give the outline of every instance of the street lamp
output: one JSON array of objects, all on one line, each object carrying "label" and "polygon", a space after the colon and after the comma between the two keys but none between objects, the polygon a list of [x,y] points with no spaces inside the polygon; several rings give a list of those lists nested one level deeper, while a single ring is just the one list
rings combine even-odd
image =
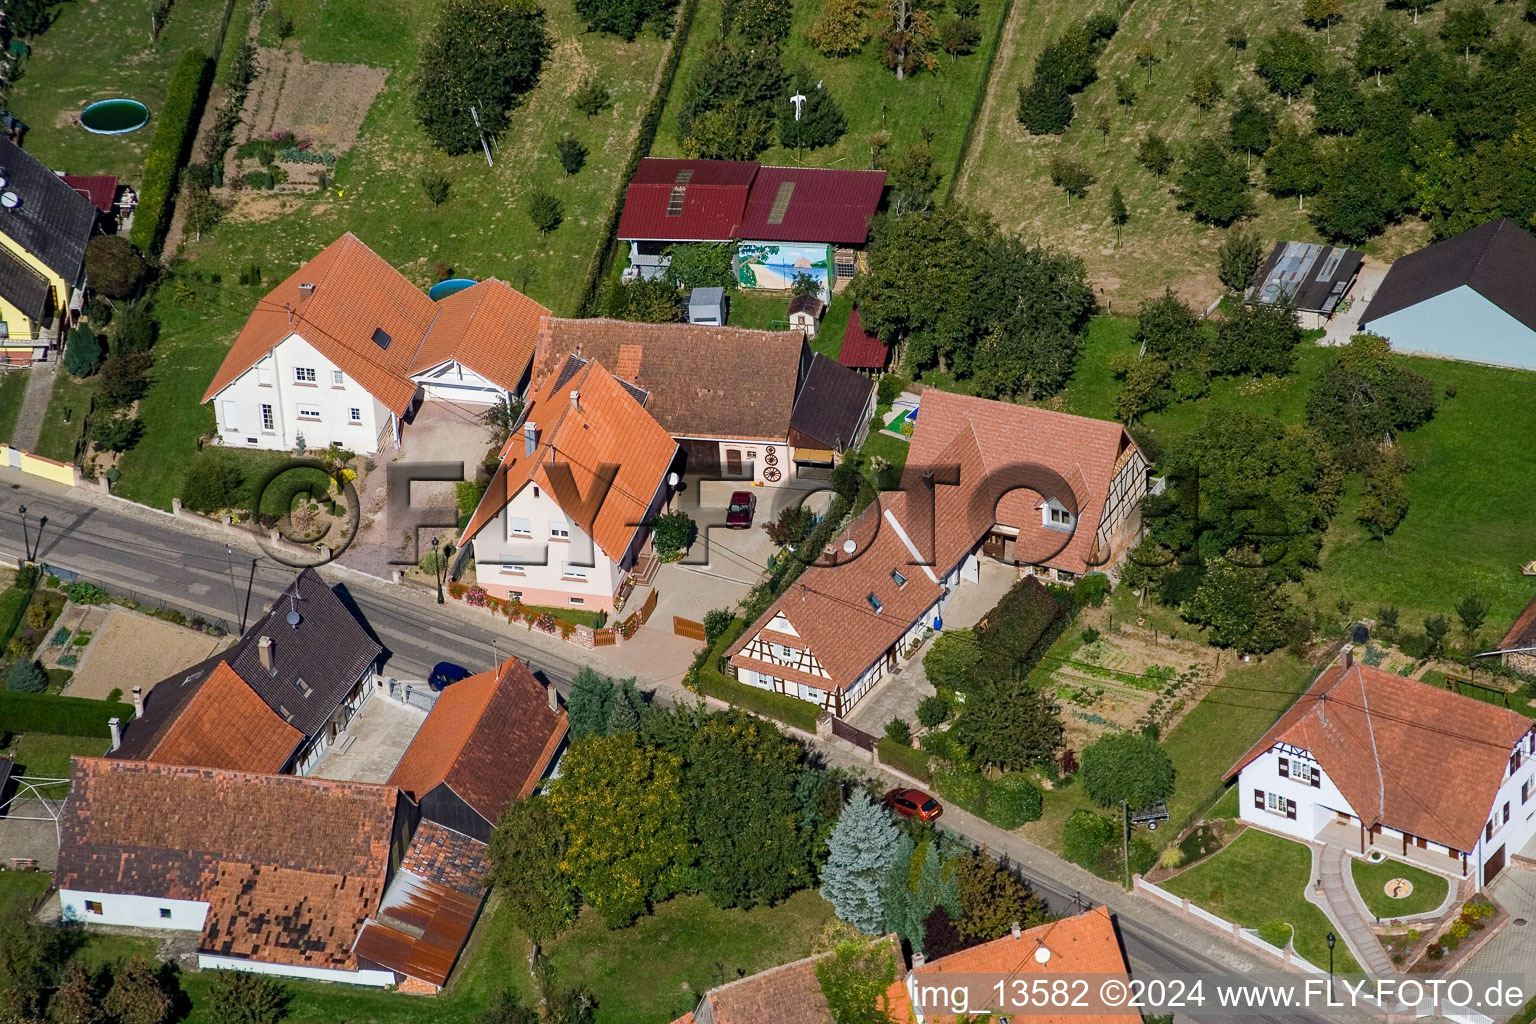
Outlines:
[{"label": "street lamp", "polygon": [[437,603],[444,604],[444,598],[442,582],[442,560],[439,550],[440,541],[438,537],[434,537],[432,541],[432,546],[434,554],[434,565],[437,576]]},{"label": "street lamp", "polygon": [[1326,941],[1329,951],[1330,1002],[1333,996],[1334,960],[1334,949],[1336,941],[1335,935],[1330,931],[1326,936]]},{"label": "street lamp", "polygon": [[25,505],[20,505],[18,509],[22,523],[24,535],[24,549],[23,564],[28,563],[32,560],[31,553],[31,547],[29,533],[27,526],[27,509]]}]

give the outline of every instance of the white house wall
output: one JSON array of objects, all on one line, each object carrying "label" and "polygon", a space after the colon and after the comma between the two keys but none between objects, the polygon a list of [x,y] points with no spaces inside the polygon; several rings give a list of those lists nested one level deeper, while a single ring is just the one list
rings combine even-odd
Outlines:
[{"label": "white house wall", "polygon": [[1465,285],[1373,320],[1367,307],[1364,329],[1388,338],[1394,350],[1517,368],[1536,369],[1536,333],[1470,287]]},{"label": "white house wall", "polygon": [[[1511,871],[1510,858],[1519,852],[1536,834],[1536,757],[1532,757],[1533,745],[1532,734],[1527,734],[1514,749],[1522,752],[1522,763],[1514,773],[1507,772],[1489,811],[1490,816],[1498,816],[1499,824],[1491,839],[1486,838],[1486,831],[1469,858],[1469,863],[1482,878],[1482,867],[1490,856],[1503,849],[1505,860],[1502,871]],[[1511,809],[1510,821],[1506,824],[1502,823],[1502,807],[1507,801]],[[1521,787],[1529,781],[1532,791],[1526,801],[1521,801]]]},{"label": "white house wall", "polygon": [[[511,592],[520,592],[525,604],[568,606],[595,611],[613,611],[613,599],[623,577],[623,569],[571,520],[546,489],[529,483],[475,536],[474,545],[477,583],[495,597],[505,597]],[[585,581],[566,578],[565,566],[570,563],[587,563]],[[513,520],[528,520],[532,537],[515,536],[509,531]],[[569,540],[551,539],[550,523],[562,523],[570,533]],[[507,572],[504,567],[521,560],[521,572]]]},{"label": "white house wall", "polygon": [[[151,929],[181,930],[198,932],[202,930],[209,906],[207,902],[160,898],[145,896],[62,889],[59,892],[62,917],[65,921]],[[92,913],[85,908],[88,901],[101,904],[102,914]],[[170,917],[161,915],[164,910],[170,910]]]},{"label": "white house wall", "polygon": [[364,970],[352,971],[270,963],[261,961],[199,953],[198,964],[200,969],[223,969],[245,971],[251,973],[320,981],[376,987],[387,987],[396,984],[395,972],[384,970]]},{"label": "white house wall", "polygon": [[[1310,841],[1340,812],[1357,817],[1352,806],[1320,767],[1309,758],[1271,748],[1241,770],[1239,777],[1240,818],[1269,829]],[[1321,773],[1321,786],[1315,788],[1279,774],[1279,760],[1283,756],[1293,765],[1300,762],[1312,764]],[[1256,790],[1280,795],[1296,802],[1298,816],[1292,820],[1281,814],[1254,807],[1254,794]]]},{"label": "white house wall", "polygon": [[413,380],[422,387],[427,397],[476,404],[492,404],[508,394],[505,390],[468,367],[456,361],[451,360],[413,376]]},{"label": "white house wall", "polygon": [[[336,444],[358,453],[376,453],[380,435],[391,422],[391,411],[344,371],[339,385],[334,382],[334,374],[342,370],[301,337],[293,333],[213,398],[220,437],[229,446],[283,451],[295,449],[301,434],[308,450]],[[295,368],[314,369],[314,384],[296,381]],[[273,420],[271,429],[266,428],[261,407],[270,406]],[[309,411],[318,410],[318,418],[299,417],[301,404]],[[352,409],[358,410],[359,419],[351,419]]]}]

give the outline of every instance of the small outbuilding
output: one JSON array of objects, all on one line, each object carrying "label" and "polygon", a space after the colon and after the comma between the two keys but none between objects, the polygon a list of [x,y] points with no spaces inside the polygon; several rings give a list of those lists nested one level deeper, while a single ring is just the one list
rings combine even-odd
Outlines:
[{"label": "small outbuilding", "polygon": [[700,287],[692,290],[689,299],[688,309],[689,323],[699,325],[722,326],[726,323],[728,312],[728,300],[722,287]]},{"label": "small outbuilding", "polygon": [[1245,297],[1248,303],[1278,304],[1289,303],[1297,310],[1303,327],[1310,329],[1322,328],[1341,304],[1358,274],[1363,261],[1363,253],[1357,250],[1311,243],[1284,241],[1277,243]]},{"label": "small outbuilding", "polygon": [[808,339],[814,339],[821,319],[825,312],[827,304],[815,295],[796,295],[791,300],[788,307],[788,317],[790,329],[802,329]]},{"label": "small outbuilding", "polygon": [[862,324],[858,309],[856,306],[851,312],[846,328],[838,360],[841,365],[859,371],[878,375],[885,370],[891,359],[889,347],[877,337],[866,332]]}]

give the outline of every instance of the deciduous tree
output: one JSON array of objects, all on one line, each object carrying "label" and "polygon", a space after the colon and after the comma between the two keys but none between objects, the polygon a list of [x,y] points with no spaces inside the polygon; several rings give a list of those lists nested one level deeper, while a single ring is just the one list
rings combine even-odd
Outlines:
[{"label": "deciduous tree", "polygon": [[1166,799],[1174,792],[1175,771],[1172,761],[1156,740],[1142,733],[1121,732],[1104,734],[1084,748],[1077,776],[1089,797],[1101,807],[1115,807],[1124,803],[1132,809],[1146,808]]},{"label": "deciduous tree", "polygon": [[818,983],[834,1024],[888,1024],[892,1019],[886,1011],[886,994],[895,980],[897,964],[883,944],[849,941],[837,944],[830,956],[819,960],[814,968]]},{"label": "deciduous tree", "polygon": [[1277,122],[1274,112],[1265,104],[1260,96],[1251,91],[1245,91],[1239,95],[1229,116],[1229,129],[1228,136],[1231,148],[1244,154],[1246,167],[1254,154],[1263,152],[1268,147]]},{"label": "deciduous tree", "polygon": [[1294,367],[1296,346],[1301,342],[1302,332],[1294,307],[1287,303],[1238,303],[1217,325],[1217,343],[1212,351],[1215,371],[1225,374],[1248,374],[1253,375],[1289,373]]},{"label": "deciduous tree", "polygon": [[1165,138],[1153,131],[1149,131],[1139,144],[1137,152],[1137,161],[1159,180],[1170,170],[1173,164],[1173,155]]},{"label": "deciduous tree", "polygon": [[1124,225],[1129,221],[1129,211],[1120,188],[1116,184],[1112,189],[1109,200],[1109,210],[1110,218],[1116,229],[1116,245],[1120,245]]},{"label": "deciduous tree", "polygon": [[1313,101],[1314,105],[1313,124],[1319,133],[1347,135],[1356,133],[1365,123],[1365,103],[1349,71],[1337,68],[1318,75],[1313,87]]},{"label": "deciduous tree", "polygon": [[147,274],[148,266],[141,253],[130,243],[125,235],[98,235],[90,241],[86,248],[85,263],[87,279],[92,289],[113,299],[121,300],[133,297]]},{"label": "deciduous tree", "polygon": [[1062,134],[1074,118],[1074,106],[1066,86],[1057,79],[1041,76],[1037,74],[1028,85],[1019,85],[1017,113],[1018,120],[1032,134]]},{"label": "deciduous tree", "polygon": [[738,284],[732,264],[735,247],[730,243],[699,242],[695,243],[678,243],[667,247],[664,254],[669,260],[666,276],[668,281],[681,288],[718,287],[733,290]]},{"label": "deciduous tree", "polygon": [[1396,445],[1382,444],[1365,468],[1362,498],[1357,514],[1358,521],[1378,540],[1385,544],[1386,537],[1391,534],[1406,516],[1409,506],[1409,493],[1406,482],[1406,461]]},{"label": "deciduous tree", "polygon": [[670,34],[672,16],[676,6],[676,0],[576,0],[576,11],[585,21],[589,31],[602,31],[617,35],[627,40],[633,40],[645,26],[649,25],[659,36],[665,37]]},{"label": "deciduous tree", "polygon": [[1227,234],[1217,252],[1218,276],[1225,286],[1237,293],[1243,293],[1253,284],[1263,260],[1264,250],[1256,232],[1240,229],[1232,229]]},{"label": "deciduous tree", "polygon": [[1382,12],[1377,12],[1368,18],[1362,26],[1360,35],[1356,42],[1353,61],[1356,70],[1363,75],[1373,75],[1379,89],[1383,72],[1390,71],[1404,58],[1404,44],[1401,31],[1393,17]]},{"label": "deciduous tree", "polygon": [[1264,184],[1265,190],[1276,196],[1298,196],[1298,208],[1303,208],[1305,197],[1315,193],[1320,185],[1322,174],[1322,163],[1313,137],[1300,131],[1290,123],[1281,123],[1275,131],[1269,149],[1264,153],[1265,175]]},{"label": "deciduous tree", "polygon": [[103,1008],[108,1016],[119,1024],[164,1024],[171,1018],[175,1004],[163,973],[142,956],[134,956],[114,969],[111,985],[103,1001]]},{"label": "deciduous tree", "polygon": [[991,941],[1009,933],[1014,924],[1026,929],[1049,922],[1053,917],[1041,898],[1007,866],[978,851],[961,860],[957,873],[957,894],[963,913],[956,924],[960,935],[972,942]]},{"label": "deciduous tree", "polygon": [[1284,95],[1288,104],[1319,71],[1320,58],[1315,44],[1301,33],[1291,29],[1281,29],[1261,39],[1255,50],[1255,72],[1273,92]]},{"label": "deciduous tree", "polygon": [[870,38],[871,30],[869,12],[870,0],[823,0],[820,11],[806,31],[806,38],[823,56],[836,57],[848,56],[860,51]]},{"label": "deciduous tree", "polygon": [[510,804],[493,832],[488,856],[501,901],[516,927],[536,943],[543,943],[560,934],[574,922],[580,900],[562,864],[569,848],[565,828],[558,814],[543,795]]},{"label": "deciduous tree", "polygon": [[290,996],[285,987],[271,977],[240,970],[222,970],[214,972],[209,994],[209,1010],[213,1024],[279,1024],[287,1015]]},{"label": "deciduous tree", "polygon": [[1469,60],[1473,50],[1481,50],[1492,35],[1492,27],[1487,8],[1477,0],[1465,0],[1448,8],[1439,34],[1449,48],[1462,51]]},{"label": "deciduous tree", "polygon": [[1021,681],[1005,678],[980,681],[971,687],[965,709],[951,729],[952,735],[967,747],[977,762],[1004,770],[1020,771],[1052,762],[1063,741],[1064,732],[1060,708],[1054,697]]},{"label": "deciduous tree", "polygon": [[450,154],[464,154],[479,147],[482,133],[494,141],[508,128],[510,111],[536,83],[551,46],[543,9],[532,0],[445,0],[422,47],[415,79],[415,116],[433,145]]},{"label": "deciduous tree", "polygon": [[1180,207],[1192,212],[1196,220],[1224,226],[1251,213],[1253,208],[1246,170],[1237,165],[1231,154],[1216,142],[1204,140],[1195,144],[1178,176],[1175,191]]},{"label": "deciduous tree", "polygon": [[1218,559],[1207,566],[1192,597],[1180,610],[1184,618],[1208,629],[1206,638],[1212,645],[1235,648],[1239,653],[1264,653],[1283,646],[1290,636],[1298,615],[1264,571]]}]

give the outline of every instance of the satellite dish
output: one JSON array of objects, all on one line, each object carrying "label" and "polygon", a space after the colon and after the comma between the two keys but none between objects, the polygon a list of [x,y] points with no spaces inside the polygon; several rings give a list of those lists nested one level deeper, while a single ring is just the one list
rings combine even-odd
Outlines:
[{"label": "satellite dish", "polygon": [[288,612],[285,620],[292,629],[296,629],[302,620],[302,616],[295,610]]},{"label": "satellite dish", "polygon": [[1039,964],[1044,965],[1050,960],[1052,955],[1051,950],[1047,947],[1041,944],[1035,951],[1033,955],[1035,960]]},{"label": "satellite dish", "polygon": [[3,189],[8,183],[8,178],[6,172],[0,170],[0,189]]},{"label": "satellite dish", "polygon": [[851,537],[850,539],[845,540],[842,547],[845,553],[850,554],[856,553],[857,545],[856,543]]},{"label": "satellite dish", "polygon": [[18,195],[14,192],[8,190],[0,193],[0,205],[8,209],[14,209],[19,206],[20,201]]}]

